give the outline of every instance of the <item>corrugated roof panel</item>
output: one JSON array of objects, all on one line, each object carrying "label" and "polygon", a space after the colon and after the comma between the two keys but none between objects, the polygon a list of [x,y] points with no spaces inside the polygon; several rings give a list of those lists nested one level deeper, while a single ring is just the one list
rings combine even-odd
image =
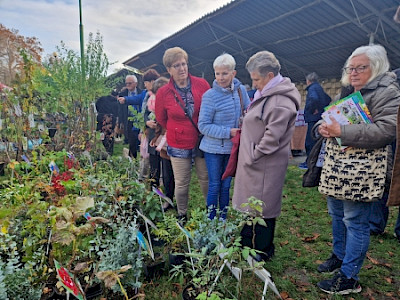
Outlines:
[{"label": "corrugated roof panel", "polygon": [[212,61],[223,52],[228,52],[237,59],[238,78],[250,80],[244,66],[247,60],[255,52],[266,49],[273,52],[281,60],[282,73],[290,75],[294,81],[303,81],[307,72],[316,71],[323,77],[338,77],[342,66],[349,54],[357,47],[369,43],[369,34],[373,33],[375,42],[383,44],[386,48],[393,67],[400,67],[400,26],[391,20],[399,4],[398,0],[334,0],[282,0],[278,1],[252,0],[233,1],[220,9],[203,17],[175,34],[165,39],[147,51],[133,57],[124,63],[140,69],[145,69],[152,65],[157,65],[158,70],[163,69],[161,60],[166,47],[181,46],[189,53],[191,71],[194,75],[203,76],[211,82],[213,78]]}]

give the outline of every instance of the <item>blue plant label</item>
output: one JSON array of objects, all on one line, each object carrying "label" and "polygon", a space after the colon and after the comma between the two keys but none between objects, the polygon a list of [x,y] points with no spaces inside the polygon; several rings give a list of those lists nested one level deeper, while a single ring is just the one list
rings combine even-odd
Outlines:
[{"label": "blue plant label", "polygon": [[22,155],[21,157],[24,161],[30,165],[31,164],[30,161],[26,155]]},{"label": "blue plant label", "polygon": [[192,237],[189,231],[187,230],[178,223],[180,222],[176,222],[177,227],[190,239],[192,239]]},{"label": "blue plant label", "polygon": [[147,244],[144,237],[142,233],[141,233],[138,229],[137,234],[136,236],[139,243],[141,247],[145,250],[149,249],[147,248]]},{"label": "blue plant label", "polygon": [[52,160],[49,164],[49,168],[51,172],[57,174],[59,173],[59,169],[55,162],[53,161]]}]

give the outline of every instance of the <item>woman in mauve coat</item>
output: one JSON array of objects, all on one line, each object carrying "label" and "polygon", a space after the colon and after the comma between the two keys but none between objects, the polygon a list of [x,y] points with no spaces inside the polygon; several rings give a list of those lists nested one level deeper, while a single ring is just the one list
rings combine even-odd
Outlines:
[{"label": "woman in mauve coat", "polygon": [[279,72],[281,68],[280,64],[273,53],[266,51],[261,51],[252,56],[247,63],[246,67],[257,90],[254,98],[243,121],[233,199],[233,207],[237,210],[254,214],[249,208],[241,206],[252,196],[262,201],[262,217],[266,223],[267,227],[257,224],[255,231],[255,242],[253,246],[253,226],[245,226],[242,231],[242,244],[264,252],[256,258],[266,260],[274,256],[274,246],[273,241],[274,237],[275,221],[281,211],[281,205],[282,191],[289,158],[291,138],[294,130],[295,119],[301,100],[299,92],[289,78],[283,77]]}]

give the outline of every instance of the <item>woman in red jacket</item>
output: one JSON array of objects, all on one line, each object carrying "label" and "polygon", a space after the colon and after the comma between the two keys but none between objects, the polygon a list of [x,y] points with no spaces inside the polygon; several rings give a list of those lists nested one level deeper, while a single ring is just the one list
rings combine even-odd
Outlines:
[{"label": "woman in red jacket", "polygon": [[155,111],[157,122],[167,130],[167,142],[168,144],[167,153],[170,157],[175,179],[175,196],[177,203],[179,219],[186,220],[191,175],[192,159],[195,163],[197,175],[203,194],[206,198],[208,190],[208,177],[207,170],[204,158],[198,157],[195,150],[198,137],[198,132],[197,125],[202,96],[210,87],[208,83],[204,79],[193,76],[188,73],[188,55],[184,50],[178,47],[174,47],[166,50],[163,57],[163,63],[171,77],[169,83],[158,90],[156,97]]}]

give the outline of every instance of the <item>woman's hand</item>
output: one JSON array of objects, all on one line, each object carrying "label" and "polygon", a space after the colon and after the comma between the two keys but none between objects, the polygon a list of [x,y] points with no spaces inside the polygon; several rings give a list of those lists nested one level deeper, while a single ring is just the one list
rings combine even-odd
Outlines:
[{"label": "woman's hand", "polygon": [[230,136],[232,137],[236,136],[237,132],[241,129],[237,128],[231,128],[230,131]]},{"label": "woman's hand", "polygon": [[330,115],[331,124],[324,122],[318,127],[318,130],[319,134],[326,138],[333,137],[340,137],[341,133],[341,130],[340,125],[336,120],[336,119],[331,116]]},{"label": "woman's hand", "polygon": [[125,98],[123,97],[118,97],[117,100],[118,100],[120,104],[124,104],[125,102]]},{"label": "woman's hand", "polygon": [[146,124],[149,128],[154,129],[155,129],[157,125],[157,122],[153,120],[148,120],[147,122],[146,120]]}]

